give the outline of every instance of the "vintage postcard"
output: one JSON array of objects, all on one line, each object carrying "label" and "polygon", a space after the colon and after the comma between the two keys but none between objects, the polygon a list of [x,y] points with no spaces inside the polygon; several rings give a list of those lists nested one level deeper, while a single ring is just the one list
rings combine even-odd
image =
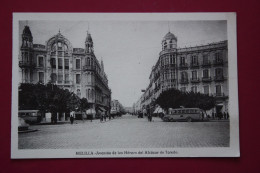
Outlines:
[{"label": "vintage postcard", "polygon": [[12,84],[11,158],[15,159],[28,158],[134,158],[171,157],[239,157],[239,125],[237,71],[236,14],[232,13],[13,13],[13,51]]}]

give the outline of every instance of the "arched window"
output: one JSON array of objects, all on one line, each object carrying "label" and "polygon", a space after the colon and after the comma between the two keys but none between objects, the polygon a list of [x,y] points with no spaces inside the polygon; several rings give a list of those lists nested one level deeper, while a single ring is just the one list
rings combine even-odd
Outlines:
[{"label": "arched window", "polygon": [[167,47],[167,42],[165,40],[163,49],[166,49]]},{"label": "arched window", "polygon": [[93,62],[93,58],[91,58],[91,65],[92,67],[94,63]]},{"label": "arched window", "polygon": [[88,56],[87,60],[87,64],[89,67],[90,63],[90,58]]}]

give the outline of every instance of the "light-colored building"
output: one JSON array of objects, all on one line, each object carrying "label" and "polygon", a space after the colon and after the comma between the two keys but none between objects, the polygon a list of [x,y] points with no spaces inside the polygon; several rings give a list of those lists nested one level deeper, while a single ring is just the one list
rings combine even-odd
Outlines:
[{"label": "light-colored building", "polygon": [[162,50],[159,54],[158,60],[153,67],[149,78],[150,82],[145,91],[140,98],[135,104],[136,109],[141,109],[145,106],[150,105],[164,91],[173,88],[183,91],[189,91],[198,92],[215,96],[217,97],[217,106],[212,111],[219,113],[220,112],[228,112],[228,97],[229,93],[228,88],[228,52],[227,41],[223,41],[199,46],[184,48],[177,48],[177,37],[169,31],[162,40]]},{"label": "light-colored building", "polygon": [[77,94],[81,98],[86,97],[92,108],[87,112],[96,115],[98,110],[109,113],[110,109],[111,95],[111,91],[108,85],[107,75],[105,74],[103,61],[99,62],[94,53],[94,45],[90,33],[87,33],[85,44],[85,48],[74,48],[68,39],[59,32],[51,38],[47,40],[45,44],[33,44],[33,36],[29,27],[26,25],[21,36],[21,45],[19,59],[19,65],[20,83],[38,83],[46,84],[50,82]]}]

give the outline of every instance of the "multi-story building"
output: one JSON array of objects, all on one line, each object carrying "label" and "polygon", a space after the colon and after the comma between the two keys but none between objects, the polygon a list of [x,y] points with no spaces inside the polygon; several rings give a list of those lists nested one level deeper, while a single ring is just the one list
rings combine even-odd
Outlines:
[{"label": "multi-story building", "polygon": [[185,92],[188,91],[198,92],[215,96],[217,97],[217,106],[211,111],[218,112],[228,112],[228,52],[227,41],[223,41],[199,46],[184,48],[177,48],[177,37],[169,31],[162,40],[162,50],[159,54],[158,60],[153,67],[149,78],[150,82],[140,99],[135,103],[135,107],[143,108],[143,107],[151,104],[164,91],[173,88],[178,89]]},{"label": "multi-story building", "polygon": [[39,44],[33,44],[33,37],[31,32],[29,26],[25,26],[21,38],[21,44],[19,60],[19,65],[20,83],[38,83],[46,84],[50,82],[77,94],[77,96],[81,98],[85,97],[91,105],[91,111],[87,111],[95,115],[98,111],[97,110],[105,111],[107,113],[110,111],[111,91],[108,85],[108,80],[104,70],[103,60],[100,64],[94,53],[94,47],[92,38],[89,32],[87,34],[85,44],[85,48],[74,48],[68,39],[61,34],[60,32],[47,40],[45,45]]},{"label": "multi-story building", "polygon": [[121,103],[117,100],[112,100],[111,103],[111,114],[115,114],[119,115],[124,112],[124,108]]}]

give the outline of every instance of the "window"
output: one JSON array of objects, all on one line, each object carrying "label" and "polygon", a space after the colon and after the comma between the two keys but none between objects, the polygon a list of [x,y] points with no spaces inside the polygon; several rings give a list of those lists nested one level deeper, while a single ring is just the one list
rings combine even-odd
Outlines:
[{"label": "window", "polygon": [[192,65],[197,65],[198,63],[198,57],[196,56],[192,56]]},{"label": "window", "polygon": [[181,65],[185,65],[185,57],[181,57]]},{"label": "window", "polygon": [[216,85],[216,95],[221,95],[221,85]]},{"label": "window", "polygon": [[203,55],[203,63],[204,65],[209,64],[208,57],[208,55]]},{"label": "window", "polygon": [[216,70],[215,68],[215,73],[216,77],[222,77],[223,75],[223,69],[221,68],[217,68]]},{"label": "window", "polygon": [[41,56],[39,57],[38,58],[38,65],[39,67],[43,67],[43,57]]},{"label": "window", "polygon": [[52,73],[51,75],[51,79],[52,83],[55,83],[57,81],[57,77],[56,73]]},{"label": "window", "polygon": [[80,59],[76,59],[76,69],[80,69]]},{"label": "window", "polygon": [[167,43],[165,41],[164,43],[164,49],[168,48],[167,47]]},{"label": "window", "polygon": [[80,74],[76,74],[76,83],[79,84],[80,84],[81,80],[80,79]]},{"label": "window", "polygon": [[58,58],[58,69],[62,69],[63,68],[62,59],[63,58]]},{"label": "window", "polygon": [[197,71],[192,71],[192,79],[197,79]]},{"label": "window", "polygon": [[39,83],[44,83],[44,73],[43,72],[39,72]]},{"label": "window", "polygon": [[208,85],[203,87],[204,91],[204,94],[207,94],[208,96],[209,92],[209,86]]},{"label": "window", "polygon": [[90,64],[90,58],[88,56],[87,61],[87,66],[91,65]]},{"label": "window", "polygon": [[64,62],[65,60],[65,69],[69,69],[69,59],[65,59]]},{"label": "window", "polygon": [[66,84],[69,83],[69,74],[65,74],[65,82]]},{"label": "window", "polygon": [[63,77],[63,75],[62,74],[58,74],[58,83],[62,83]]},{"label": "window", "polygon": [[188,77],[187,72],[182,72],[181,74],[181,78],[182,80],[186,80]]},{"label": "window", "polygon": [[209,78],[209,71],[210,70],[206,69],[204,70],[203,71],[203,77],[205,78]]},{"label": "window", "polygon": [[55,58],[51,58],[51,64],[52,68],[56,68],[56,59]]},{"label": "window", "polygon": [[216,62],[222,62],[222,57],[220,53],[221,52],[217,52],[216,54],[215,52],[215,58]]}]

